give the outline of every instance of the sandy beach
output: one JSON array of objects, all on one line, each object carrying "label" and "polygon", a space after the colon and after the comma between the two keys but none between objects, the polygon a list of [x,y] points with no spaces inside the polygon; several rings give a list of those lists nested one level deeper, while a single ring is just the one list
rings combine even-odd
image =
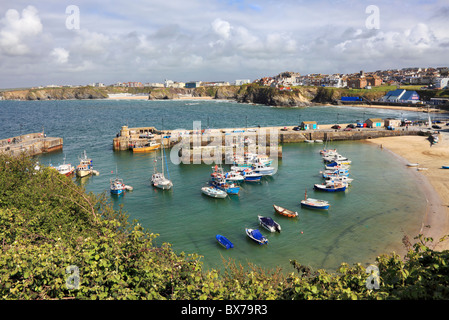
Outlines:
[{"label": "sandy beach", "polygon": [[[377,144],[382,151],[391,152],[397,156],[398,160],[402,162],[405,166],[409,163],[418,163],[419,167],[409,167],[409,169],[416,178],[418,183],[422,188],[425,194],[427,201],[427,208],[422,223],[421,232],[427,237],[433,237],[436,250],[444,250],[449,249],[449,241],[438,242],[442,237],[449,234],[449,169],[443,169],[442,166],[449,165],[449,132],[442,132],[440,135],[439,143],[432,145],[426,137],[422,136],[404,136],[380,138],[369,140],[369,142]],[[416,168],[424,168],[424,170],[419,170]]]}]

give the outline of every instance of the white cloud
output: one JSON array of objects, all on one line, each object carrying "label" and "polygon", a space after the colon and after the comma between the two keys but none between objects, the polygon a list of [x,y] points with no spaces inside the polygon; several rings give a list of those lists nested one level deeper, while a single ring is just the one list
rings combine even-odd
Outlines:
[{"label": "white cloud", "polygon": [[0,20],[2,26],[0,30],[0,51],[8,55],[23,55],[29,53],[30,49],[26,42],[29,39],[40,34],[42,31],[43,27],[36,8],[32,6],[28,6],[22,10],[22,15],[16,10],[12,9],[6,10],[5,17]]},{"label": "white cloud", "polygon": [[69,51],[63,48],[54,48],[50,54],[50,55],[54,57],[56,62],[60,64],[64,64],[68,62],[69,55]]},{"label": "white cloud", "polygon": [[214,32],[222,38],[226,40],[230,38],[231,34],[231,26],[229,22],[216,18],[212,23],[212,28]]}]

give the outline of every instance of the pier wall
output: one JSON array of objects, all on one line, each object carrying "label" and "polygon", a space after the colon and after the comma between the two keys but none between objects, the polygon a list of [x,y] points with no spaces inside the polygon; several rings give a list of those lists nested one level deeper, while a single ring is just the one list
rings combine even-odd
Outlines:
[{"label": "pier wall", "polygon": [[38,154],[60,150],[63,148],[63,139],[56,137],[46,137],[44,133],[40,132],[41,133],[32,133],[10,138],[0,140],[0,153],[6,153],[14,156],[24,152],[30,155],[36,155]]}]

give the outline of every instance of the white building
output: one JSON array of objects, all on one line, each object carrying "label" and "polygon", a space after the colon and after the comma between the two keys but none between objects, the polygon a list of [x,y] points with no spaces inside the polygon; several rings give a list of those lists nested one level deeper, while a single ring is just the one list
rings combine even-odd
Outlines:
[{"label": "white building", "polygon": [[440,89],[447,87],[449,83],[449,78],[448,78],[439,77],[434,79],[433,84],[434,84],[436,88],[442,88]]},{"label": "white building", "polygon": [[171,87],[174,83],[174,81],[166,79],[165,78],[164,85],[164,86],[168,88],[169,87]]},{"label": "white building", "polygon": [[249,84],[250,82],[250,80],[248,79],[245,79],[241,80],[235,80],[235,85],[238,85],[236,86],[240,85]]}]

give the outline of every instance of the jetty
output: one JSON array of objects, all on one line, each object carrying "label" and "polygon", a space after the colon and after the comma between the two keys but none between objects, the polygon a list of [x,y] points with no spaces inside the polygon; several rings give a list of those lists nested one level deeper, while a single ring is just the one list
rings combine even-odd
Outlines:
[{"label": "jetty", "polygon": [[18,136],[10,138],[0,140],[0,153],[5,153],[11,155],[18,155],[24,152],[32,156],[44,153],[62,150],[63,146],[63,138],[55,137],[47,137],[44,132],[39,132],[37,133],[33,133],[25,134]]},{"label": "jetty", "polygon": [[237,128],[186,130],[158,130],[154,127],[143,127],[129,128],[123,125],[120,131],[113,140],[113,147],[114,151],[129,150],[135,146],[147,144],[150,139],[161,144],[166,148],[178,148],[178,155],[184,163],[196,163],[213,161],[218,156],[225,160],[227,156],[250,152],[267,155],[272,158],[282,159],[282,144],[289,143],[336,141],[373,139],[382,137],[408,135],[429,135],[428,131],[418,126],[397,127],[393,130],[383,126],[372,128],[354,128],[350,130],[345,130],[346,125],[342,124],[340,129],[333,129],[331,125],[320,125],[314,129],[300,130],[295,126],[262,127],[248,128]]}]

